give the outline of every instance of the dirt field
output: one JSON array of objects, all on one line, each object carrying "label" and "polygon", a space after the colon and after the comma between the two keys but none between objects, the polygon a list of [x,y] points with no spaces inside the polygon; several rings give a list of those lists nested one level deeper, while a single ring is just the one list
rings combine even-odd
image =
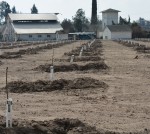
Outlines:
[{"label": "dirt field", "polygon": [[[18,119],[32,121],[30,120],[39,121],[61,119],[66,118],[75,119],[79,119],[83,123],[87,124],[92,127],[96,127],[98,131],[92,132],[86,132],[89,134],[100,134],[101,130],[105,132],[123,132],[130,133],[139,132],[139,134],[143,133],[148,134],[147,130],[150,129],[150,60],[142,54],[138,53],[131,48],[122,45],[112,41],[102,41],[102,53],[99,54],[100,60],[104,59],[105,64],[110,68],[104,72],[100,70],[95,72],[91,71],[87,72],[81,71],[63,72],[59,72],[55,73],[55,80],[60,79],[64,79],[73,80],[77,78],[81,78],[90,77],[96,80],[104,82],[109,86],[106,90],[101,90],[101,88],[90,88],[86,90],[79,89],[73,90],[67,90],[67,92],[62,90],[57,90],[50,92],[10,93],[10,95],[13,100],[13,118],[17,120]],[[47,63],[51,65],[51,59],[53,51],[52,49],[48,49],[41,52],[35,55],[23,55],[22,58],[16,59],[1,59],[2,64],[0,67],[0,88],[5,87],[5,70],[8,65],[9,71],[8,81],[16,81],[35,82],[38,80],[48,81],[50,77],[49,73],[45,72],[38,71],[34,71],[33,68]],[[86,43],[87,41],[77,42],[72,44],[68,44],[54,49],[55,52],[54,57],[57,59],[66,59],[64,53],[69,52],[73,49],[77,47],[81,46],[82,43]],[[5,101],[6,95],[4,92],[0,92],[0,115],[5,117]],[[69,132],[65,134],[80,134],[78,133]],[[135,59],[138,54],[139,59]],[[87,134],[84,130],[83,132],[85,134]]]}]

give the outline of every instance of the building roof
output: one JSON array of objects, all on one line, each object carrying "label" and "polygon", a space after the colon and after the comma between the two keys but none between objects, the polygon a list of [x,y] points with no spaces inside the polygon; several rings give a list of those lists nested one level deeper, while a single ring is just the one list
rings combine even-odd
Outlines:
[{"label": "building roof", "polygon": [[63,29],[59,23],[33,23],[29,24],[21,23],[14,23],[12,24],[14,28],[14,29],[17,34],[38,34],[47,33],[45,34],[52,33],[56,33],[58,31],[64,30]]},{"label": "building roof", "polygon": [[9,16],[12,21],[19,21],[20,19],[20,21],[35,20],[57,20],[58,19],[56,15],[57,14],[52,13],[48,13],[36,14],[14,14],[10,13]]},{"label": "building roof", "polygon": [[121,12],[121,11],[109,8],[109,9],[103,11],[100,13],[104,13],[117,12]]},{"label": "building roof", "polygon": [[131,32],[132,31],[130,26],[128,25],[111,25],[106,27],[112,32]]}]

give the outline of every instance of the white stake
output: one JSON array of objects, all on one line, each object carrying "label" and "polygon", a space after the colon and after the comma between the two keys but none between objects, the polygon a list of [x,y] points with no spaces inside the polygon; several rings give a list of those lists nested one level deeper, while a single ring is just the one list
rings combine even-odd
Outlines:
[{"label": "white stake", "polygon": [[50,66],[50,80],[53,81],[54,79],[54,66]]},{"label": "white stake", "polygon": [[11,128],[12,126],[12,98],[10,98],[7,100],[6,109],[6,128]]},{"label": "white stake", "polygon": [[79,57],[81,57],[83,52],[83,46],[80,51]]},{"label": "white stake", "polygon": [[72,63],[74,59],[74,55],[72,55],[71,58],[70,63]]}]

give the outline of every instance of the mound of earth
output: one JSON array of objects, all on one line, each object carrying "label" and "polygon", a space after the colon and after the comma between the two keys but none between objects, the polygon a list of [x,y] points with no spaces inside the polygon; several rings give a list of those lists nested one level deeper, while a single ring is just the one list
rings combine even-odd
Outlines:
[{"label": "mound of earth", "polygon": [[150,130],[146,129],[140,132],[128,132],[130,133],[122,132],[116,132],[101,130],[98,131],[95,127],[90,126],[87,124],[82,122],[78,119],[72,119],[68,118],[58,119],[47,121],[31,121],[13,120],[13,127],[11,128],[6,128],[5,126],[4,117],[1,116],[0,119],[0,134],[149,134],[150,132]]},{"label": "mound of earth", "polygon": [[13,128],[7,129],[5,127],[5,123],[3,122],[0,123],[0,134],[103,134],[99,132],[98,132],[95,127],[92,127],[84,123],[77,119],[73,119],[66,118],[62,119],[57,119],[49,121],[30,121],[32,122],[26,121],[16,121],[16,119],[13,123]]},{"label": "mound of earth", "polygon": [[93,79],[89,77],[84,77],[86,78],[77,78],[73,80],[68,80],[62,79],[51,81],[42,81],[30,82],[16,81],[8,83],[7,88],[8,88],[10,92],[16,93],[33,92],[40,92],[44,91],[49,92],[57,90],[66,90],[81,89],[98,88],[107,89],[108,87],[109,86],[105,83],[95,79]]},{"label": "mound of earth", "polygon": [[[81,57],[75,56],[73,62],[77,62],[88,61],[104,61],[104,59],[100,58],[102,57],[96,56],[83,56]],[[64,62],[70,62],[71,57],[67,59],[55,59],[55,61]]]},{"label": "mound of earth", "polygon": [[[94,63],[88,63],[84,65],[73,64],[59,65],[55,65],[54,68],[54,72],[63,72],[76,71],[80,71],[95,70],[105,70],[109,68],[103,61],[102,62]],[[44,64],[46,65],[41,65],[33,69],[33,70],[37,71],[50,72],[50,68],[51,64]]]}]

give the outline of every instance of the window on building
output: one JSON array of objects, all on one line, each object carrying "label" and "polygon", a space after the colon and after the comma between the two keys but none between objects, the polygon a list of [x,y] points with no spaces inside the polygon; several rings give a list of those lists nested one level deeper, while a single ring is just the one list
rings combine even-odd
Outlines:
[{"label": "window on building", "polygon": [[32,38],[32,35],[29,35],[29,38]]},{"label": "window on building", "polygon": [[50,38],[50,35],[47,35],[48,38]]},{"label": "window on building", "polygon": [[39,38],[43,37],[41,36],[43,35],[38,35]]}]

